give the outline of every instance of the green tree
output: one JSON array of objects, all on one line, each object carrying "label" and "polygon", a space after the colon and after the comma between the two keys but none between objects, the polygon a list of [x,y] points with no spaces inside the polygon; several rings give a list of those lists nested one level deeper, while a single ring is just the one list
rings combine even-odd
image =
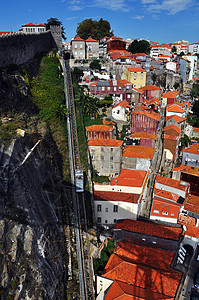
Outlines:
[{"label": "green tree", "polygon": [[65,31],[64,27],[63,26],[61,21],[60,21],[56,18],[51,18],[47,20],[47,23],[45,23],[46,27],[46,30],[50,30],[50,25],[57,25],[61,26],[62,30],[62,37],[65,41],[66,40]]},{"label": "green tree", "polygon": [[175,45],[173,46],[171,51],[174,53],[178,52],[177,51],[177,49]]},{"label": "green tree", "polygon": [[[199,97],[199,83],[195,83],[194,85],[193,83],[192,92],[192,96],[195,97]],[[197,102],[199,101],[195,101],[194,104],[197,108],[198,111],[198,106]]]},{"label": "green tree", "polygon": [[101,68],[101,64],[98,62],[100,61],[94,60],[90,63],[90,68],[94,70],[99,70],[100,72]]},{"label": "green tree", "polygon": [[180,139],[181,143],[180,150],[184,148],[189,146],[191,142],[191,139],[189,137],[189,135],[188,137],[185,133],[183,137],[181,137],[181,141]]},{"label": "green tree", "polygon": [[78,82],[83,75],[83,71],[80,69],[76,67],[75,67],[72,72],[72,76],[73,82]]},{"label": "green tree", "polygon": [[182,50],[179,55],[181,57],[185,55],[185,54]]},{"label": "green tree", "polygon": [[129,45],[128,50],[128,51],[132,53],[132,54],[139,53],[144,53],[148,54],[150,51],[150,45],[148,41],[144,40],[139,40],[141,41],[135,40]]},{"label": "green tree", "polygon": [[93,97],[88,94],[83,94],[85,93],[81,92],[79,102],[81,106],[83,111],[83,115],[86,115],[92,117],[97,117],[98,113],[98,99]]},{"label": "green tree", "polygon": [[86,19],[79,23],[78,24],[76,31],[76,37],[78,36],[85,40],[91,37],[94,39],[98,40],[104,37],[105,36],[113,36],[113,31],[111,31],[111,27],[109,22],[107,20],[103,20],[102,18],[98,21],[94,20],[93,21],[91,17],[90,19]]}]

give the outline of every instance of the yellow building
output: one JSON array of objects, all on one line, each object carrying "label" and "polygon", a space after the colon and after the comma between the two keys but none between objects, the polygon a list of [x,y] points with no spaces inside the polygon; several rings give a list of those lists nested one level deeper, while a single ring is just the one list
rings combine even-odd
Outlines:
[{"label": "yellow building", "polygon": [[145,70],[141,68],[127,68],[124,73],[124,79],[125,79],[131,82],[135,88],[140,88],[146,85],[146,70]]}]

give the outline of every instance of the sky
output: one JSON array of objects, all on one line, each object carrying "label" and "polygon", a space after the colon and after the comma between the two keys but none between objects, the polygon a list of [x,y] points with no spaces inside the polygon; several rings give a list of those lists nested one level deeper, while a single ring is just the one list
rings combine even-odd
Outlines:
[{"label": "sky", "polygon": [[119,36],[124,39],[130,38],[133,39],[144,39],[161,43],[165,43],[174,42],[178,40],[185,40],[191,42],[199,42],[199,0],[93,0],[10,0],[2,1],[0,15],[0,31],[19,31],[22,25],[29,23],[44,23],[51,17],[56,18],[62,22],[65,29],[67,39],[66,42],[70,42],[75,35],[78,24],[84,20],[90,18],[97,21],[101,18],[109,21],[115,36]]}]

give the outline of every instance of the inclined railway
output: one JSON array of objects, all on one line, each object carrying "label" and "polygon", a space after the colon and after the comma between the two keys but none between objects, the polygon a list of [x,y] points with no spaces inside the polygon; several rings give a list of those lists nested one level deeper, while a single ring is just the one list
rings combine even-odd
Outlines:
[{"label": "inclined railway", "polygon": [[80,159],[79,150],[76,120],[75,106],[74,101],[72,81],[71,72],[69,62],[69,57],[63,53],[63,57],[62,61],[63,65],[65,88],[65,93],[67,113],[68,145],[69,143],[69,154],[71,174],[72,191],[74,214],[74,219],[73,221],[75,229],[76,240],[77,254],[79,273],[80,290],[80,294],[81,300],[95,300],[93,278],[93,272],[90,251],[87,222],[85,203],[84,184],[83,180],[84,176]]}]

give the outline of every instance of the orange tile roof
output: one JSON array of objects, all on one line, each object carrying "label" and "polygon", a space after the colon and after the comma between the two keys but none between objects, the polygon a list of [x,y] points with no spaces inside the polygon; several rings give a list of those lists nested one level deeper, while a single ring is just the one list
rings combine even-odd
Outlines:
[{"label": "orange tile roof", "polygon": [[138,187],[142,187],[144,183],[145,183],[148,176],[148,172],[147,171],[135,170],[126,169],[122,169],[120,174],[119,176],[112,179],[111,186],[115,186],[116,185],[121,186]]},{"label": "orange tile roof", "polygon": [[110,120],[104,119],[103,120],[103,124],[106,125],[112,125],[110,124],[115,125],[116,123]]},{"label": "orange tile roof", "polygon": [[186,225],[186,229],[187,229],[185,234],[189,236],[194,237],[198,239],[199,237],[199,227],[191,226],[186,224],[185,227]]},{"label": "orange tile roof", "polygon": [[194,218],[189,216],[186,216],[182,213],[180,213],[179,216],[177,223],[183,225],[187,224],[188,225],[196,226],[196,221],[198,221]]},{"label": "orange tile roof", "polygon": [[199,133],[199,128],[193,127],[193,131],[197,133]]},{"label": "orange tile roof", "polygon": [[178,123],[180,123],[186,120],[187,118],[186,117],[184,118],[176,115],[172,115],[170,116],[166,116],[166,121],[171,120],[169,119],[173,119]]},{"label": "orange tile roof", "polygon": [[130,108],[130,106],[128,102],[124,100],[118,103],[114,106],[113,107],[112,109],[116,107],[120,106],[124,108]]},{"label": "orange tile roof", "polygon": [[124,86],[128,84],[129,86],[129,84],[132,85],[132,83],[124,79],[122,80],[117,80],[117,85],[120,86]]},{"label": "orange tile roof", "polygon": [[169,125],[164,127],[164,131],[167,135],[168,131],[169,131],[171,135],[171,131],[175,131],[177,134],[174,135],[178,135],[178,137],[181,132],[181,129],[174,125]]},{"label": "orange tile roof", "polygon": [[95,139],[93,140],[89,140],[88,143],[89,146],[96,146],[111,147],[121,147],[123,143],[123,141],[122,140],[110,139]]},{"label": "orange tile roof", "polygon": [[174,298],[168,296],[151,291],[147,289],[145,289],[123,282],[116,280],[115,279],[109,290],[105,298],[105,300],[143,300],[147,299],[160,300],[171,300]]},{"label": "orange tile roof", "polygon": [[100,191],[94,191],[94,200],[99,201],[117,201],[133,203],[137,203],[138,200],[140,195],[139,194],[125,193],[118,192]]},{"label": "orange tile roof", "polygon": [[85,40],[79,37],[77,37],[72,40],[73,41],[83,41]]},{"label": "orange tile roof", "polygon": [[86,42],[98,42],[98,41],[92,38],[88,38],[87,40],[86,38]]},{"label": "orange tile roof", "polygon": [[135,88],[132,89],[141,94],[145,93],[144,92],[144,91],[138,88],[133,87]]},{"label": "orange tile roof", "polygon": [[156,178],[156,183],[158,183],[168,186],[184,191],[188,191],[187,190],[189,187],[189,183],[171,178],[165,177],[158,175]]},{"label": "orange tile roof", "polygon": [[129,68],[127,69],[131,72],[146,72],[146,70],[142,68]]},{"label": "orange tile roof", "polygon": [[186,200],[184,207],[184,209],[185,209],[194,213],[199,214],[199,197],[194,195],[192,195],[190,194]]},{"label": "orange tile roof", "polygon": [[14,33],[11,31],[0,31],[0,36],[3,35]]},{"label": "orange tile roof", "polygon": [[180,151],[183,152],[197,154],[199,155],[199,143],[196,143],[192,145],[188,148],[186,148]]},{"label": "orange tile roof", "polygon": [[130,146],[126,146],[123,150],[123,152],[122,156],[125,157],[132,157],[148,159],[152,160],[155,152],[155,149],[153,148],[143,146],[131,145]]},{"label": "orange tile roof", "polygon": [[185,173],[191,174],[192,175],[199,176],[199,168],[190,166],[180,165],[180,167],[172,169],[172,171],[179,171]]},{"label": "orange tile roof", "polygon": [[154,191],[156,197],[160,197],[166,199],[173,200],[171,201],[177,202],[179,198],[179,194],[178,196],[177,194],[166,191],[165,190],[155,189],[155,193]]},{"label": "orange tile roof", "polygon": [[161,96],[164,98],[176,98],[179,93],[178,91],[169,91],[165,93]]},{"label": "orange tile roof", "polygon": [[173,104],[166,108],[166,111],[172,112],[183,113],[185,112],[185,110],[181,108],[176,104]]},{"label": "orange tile roof", "polygon": [[147,85],[139,89],[142,89],[143,91],[154,90],[162,90],[160,88],[154,85]]},{"label": "orange tile roof", "polygon": [[114,129],[113,126],[105,125],[90,125],[92,126],[87,126],[86,129],[86,131],[112,131]]},{"label": "orange tile roof", "polygon": [[157,223],[154,223],[150,221],[142,221],[126,219],[124,221],[115,225],[115,229],[120,229],[132,232],[144,234],[173,240],[179,240],[182,234],[182,228],[170,226],[165,225]]},{"label": "orange tile roof", "polygon": [[158,268],[160,268],[166,270],[170,269],[170,266],[175,255],[175,252],[172,252],[172,251],[155,248],[148,246],[139,245],[132,242],[126,241],[119,241],[117,247],[114,252],[117,256],[122,258],[125,259],[125,258],[137,264],[142,264],[148,266],[152,266]]},{"label": "orange tile roof", "polygon": [[177,141],[178,140],[178,136],[168,135],[169,134],[164,134],[164,140],[170,140]]},{"label": "orange tile roof", "polygon": [[[173,297],[175,296],[182,274],[172,270],[165,271],[157,269],[151,267],[147,267],[140,265],[136,265],[136,264],[119,259],[113,254],[112,254],[105,268],[105,273],[101,276],[114,280],[118,280],[127,283],[149,290],[162,294]],[[106,269],[111,263],[113,266],[111,270],[106,272]]]},{"label": "orange tile roof", "polygon": [[160,121],[160,113],[157,113],[152,111],[148,112],[143,110],[135,110],[131,113],[134,114],[140,114],[144,115],[149,118],[153,119],[157,121]]},{"label": "orange tile roof", "polygon": [[157,139],[157,135],[146,132],[135,132],[129,136],[135,138],[152,139],[156,139],[155,140]]}]

